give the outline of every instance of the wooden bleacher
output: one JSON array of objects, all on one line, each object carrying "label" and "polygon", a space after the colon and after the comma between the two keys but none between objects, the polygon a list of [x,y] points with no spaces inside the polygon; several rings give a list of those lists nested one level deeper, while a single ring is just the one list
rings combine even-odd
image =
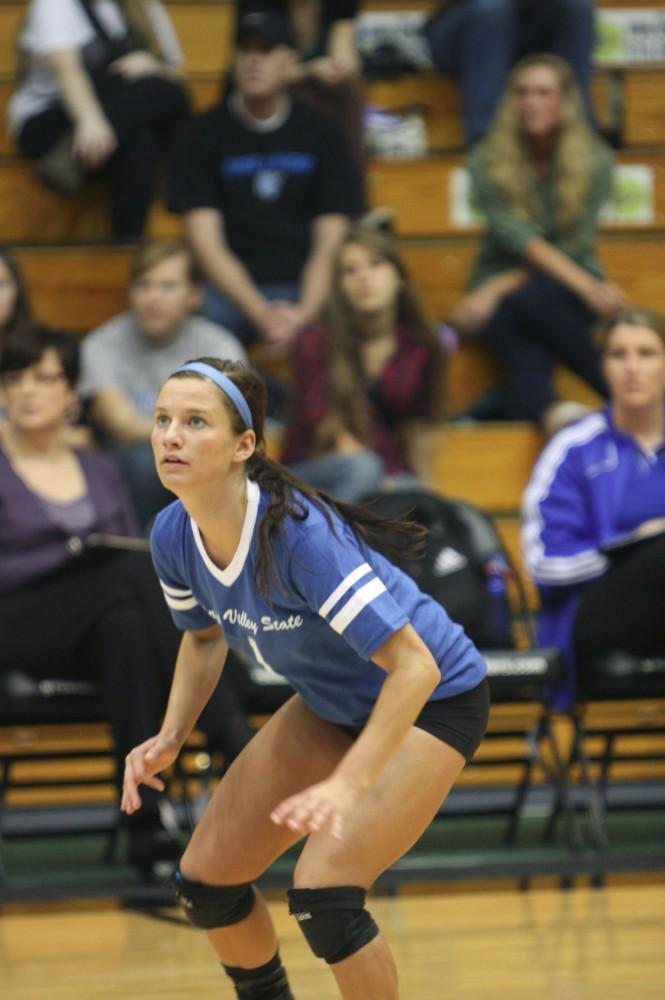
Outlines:
[{"label": "wooden bleacher", "polygon": [[[14,244],[39,319],[83,333],[123,308],[132,249],[107,245],[108,230],[99,189],[94,188],[72,203],[41,188],[4,134],[0,136],[0,241]],[[477,229],[460,229],[451,218],[448,195],[451,173],[462,165],[458,91],[455,84],[431,72],[366,83],[367,100],[393,110],[418,105],[426,118],[432,155],[417,161],[376,161],[369,166],[370,201],[394,207],[405,257],[433,315],[444,320],[463,291],[476,247]],[[624,143],[619,162],[645,164],[653,169],[656,217],[648,225],[606,225],[599,240],[600,255],[611,277],[625,289],[634,302],[665,311],[665,67],[620,67],[598,70],[594,80],[594,103],[600,122],[618,128]],[[499,531],[515,563],[520,566],[518,509],[521,495],[541,443],[533,428],[515,425],[478,427],[450,427],[436,432],[426,479],[450,495],[465,498],[496,513]],[[234,4],[227,0],[165,0],[185,51],[192,102],[198,110],[213,103],[219,91],[220,76],[229,66]],[[465,408],[493,379],[492,364],[479,347],[466,346],[451,358],[447,400],[451,411]],[[15,71],[15,38],[26,3],[15,0],[0,0],[0,113],[4,114]],[[13,741],[45,740],[48,748],[63,735],[49,728],[41,733],[24,729],[0,732],[0,751]],[[153,237],[179,232],[179,222],[157,204],[148,227]],[[368,0],[366,10],[424,10],[434,5],[416,0]],[[109,746],[104,726],[67,733],[67,738],[93,746]],[[558,382],[562,396],[594,402],[590,391],[562,372]],[[660,7],[649,0],[602,0],[600,7]],[[41,804],[45,795],[28,791],[14,794],[13,804]],[[494,724],[511,726],[510,710],[501,706]],[[513,781],[514,772],[496,770],[495,781]],[[471,783],[488,780],[479,770],[465,779]],[[644,777],[644,764],[630,774]],[[535,606],[535,590],[529,587],[530,603]],[[633,702],[629,711],[641,712]],[[107,786],[105,801],[113,794]]]}]

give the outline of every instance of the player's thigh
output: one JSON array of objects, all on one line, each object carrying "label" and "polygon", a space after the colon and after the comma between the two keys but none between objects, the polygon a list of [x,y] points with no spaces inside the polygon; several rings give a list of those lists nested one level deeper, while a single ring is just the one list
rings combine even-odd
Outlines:
[{"label": "player's thigh", "polygon": [[369,887],[378,876],[412,847],[433,819],[465,764],[464,757],[456,750],[421,728],[413,727],[376,781],[360,801],[355,811],[347,822],[341,839],[334,839],[327,830],[310,837],[301,855],[295,874],[295,885],[303,888],[339,885],[358,885]]},{"label": "player's thigh", "polygon": [[212,884],[231,884],[253,880],[301,837],[286,827],[276,825],[270,819],[270,813],[285,798],[330,775],[351,744],[350,738],[338,727],[319,718],[308,709],[300,697],[296,695],[277,711],[253,738],[224,775],[195,830],[181,862],[182,871],[189,878]]}]

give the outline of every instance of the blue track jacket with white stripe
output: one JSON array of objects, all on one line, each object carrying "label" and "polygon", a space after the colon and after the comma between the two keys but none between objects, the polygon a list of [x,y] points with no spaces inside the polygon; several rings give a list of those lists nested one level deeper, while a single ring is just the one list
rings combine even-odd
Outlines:
[{"label": "blue track jacket with white stripe", "polygon": [[157,516],[151,538],[154,564],[176,625],[183,630],[209,628],[212,619],[222,626],[226,642],[286,678],[314,712],[330,722],[359,725],[368,718],[386,675],[371,659],[373,653],[393,634],[409,622],[429,648],[441,671],[441,681],[430,698],[435,700],[459,694],[476,686],[486,674],[486,665],[460,626],[452,622],[439,604],[419,590],[413,580],[372,549],[360,542],[346,523],[331,510],[332,529],[321,511],[300,494],[295,495],[307,514],[304,520],[288,517],[272,542],[277,574],[267,601],[257,593],[254,577],[257,536],[256,527],[269,499],[255,483],[248,479],[248,507],[239,545],[231,562],[223,571],[208,558],[198,527],[178,500]]},{"label": "blue track jacket with white stripe", "polygon": [[[603,550],[619,543],[626,533],[620,522],[628,491],[635,488],[637,465],[646,461],[635,440],[615,427],[608,408],[589,414],[561,430],[545,447],[535,466],[523,500],[522,515],[522,548],[526,568],[538,586],[541,600],[537,641],[542,645],[559,647],[567,654],[567,677],[562,689],[555,694],[554,703],[559,708],[569,708],[575,692],[575,673],[572,643],[574,617],[586,586],[606,571],[609,561]],[[643,492],[649,490],[648,476],[644,476]],[[665,515],[665,496],[661,511]]]}]

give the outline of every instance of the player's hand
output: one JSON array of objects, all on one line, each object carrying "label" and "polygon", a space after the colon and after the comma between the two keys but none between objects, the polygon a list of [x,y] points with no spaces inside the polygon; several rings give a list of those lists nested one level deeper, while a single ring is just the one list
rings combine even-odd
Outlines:
[{"label": "player's hand", "polygon": [[344,828],[344,823],[353,810],[361,794],[360,789],[342,778],[334,776],[324,781],[316,784],[285,800],[272,811],[270,819],[277,825],[284,825],[295,832],[305,835],[319,832],[328,827],[333,837],[341,839]]},{"label": "player's hand", "polygon": [[166,769],[175,761],[180,750],[180,745],[167,740],[164,736],[158,734],[131,750],[125,759],[125,766],[121,804],[121,810],[129,815],[137,811],[141,806],[141,798],[138,790],[140,783],[159,791],[164,791],[165,783],[155,775]]},{"label": "player's hand", "polygon": [[118,74],[128,80],[133,80],[152,75],[159,75],[163,67],[159,60],[150,52],[142,50],[137,50],[128,53],[113,61],[108,68],[110,72]]},{"label": "player's hand", "polygon": [[467,294],[456,305],[450,317],[450,321],[453,327],[463,335],[470,336],[480,333],[485,325],[490,321],[499,304],[499,298],[489,290],[485,289],[482,287]]},{"label": "player's hand", "polygon": [[628,297],[619,286],[610,281],[601,280],[589,275],[589,279],[583,291],[583,298],[592,310],[603,318],[610,318],[622,309],[629,305]]},{"label": "player's hand", "polygon": [[328,56],[323,56],[308,61],[305,65],[308,75],[323,84],[329,86],[335,86],[351,75],[350,69],[343,60]]},{"label": "player's hand", "polygon": [[92,169],[99,167],[105,163],[116,148],[117,138],[112,127],[104,115],[93,115],[80,121],[75,127],[72,142],[72,150],[74,154],[87,168]]},{"label": "player's hand", "polygon": [[641,523],[635,531],[633,535],[637,538],[647,538],[665,531],[665,517],[655,517]]},{"label": "player's hand", "polygon": [[265,325],[265,337],[268,344],[277,350],[284,350],[289,347],[299,332],[305,324],[302,312],[299,306],[293,303],[282,301],[275,301],[268,304]]}]

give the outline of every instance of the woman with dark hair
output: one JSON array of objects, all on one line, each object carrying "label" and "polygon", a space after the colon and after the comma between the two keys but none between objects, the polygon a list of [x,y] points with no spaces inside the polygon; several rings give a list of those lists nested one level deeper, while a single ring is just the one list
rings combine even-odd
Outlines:
[{"label": "woman with dark hair", "polygon": [[665,649],[665,618],[662,607],[665,590],[665,319],[647,309],[622,310],[606,327],[602,343],[603,370],[610,392],[609,407],[592,413],[562,430],[550,441],[536,464],[524,498],[522,538],[525,564],[539,588],[541,599],[539,639],[542,645],[557,645],[567,653],[569,670],[566,686],[558,693],[558,701],[566,708],[574,693],[576,671],[593,675],[594,661],[613,652],[643,656],[663,656]]},{"label": "woman with dark hair", "polygon": [[[97,680],[114,740],[118,778],[122,773],[124,758],[133,745],[153,732],[161,716],[179,637],[162,603],[147,556],[93,544],[95,535],[139,536],[138,524],[113,461],[98,451],[71,448],[65,433],[69,413],[76,405],[75,389],[80,368],[77,339],[40,328],[31,328],[8,342],[0,360],[0,376],[7,412],[0,449],[0,643],[3,671],[16,671],[36,680],[57,677]],[[149,791],[144,815],[126,822],[130,840],[130,861],[145,871],[156,861],[176,858],[179,848],[161,825],[156,792]],[[238,721],[226,699],[215,693],[216,710],[205,729],[211,741],[231,758],[252,735],[246,722]]]},{"label": "woman with dark hair", "polygon": [[282,460],[308,482],[350,502],[376,491],[383,477],[412,474],[404,433],[410,425],[435,420],[443,411],[443,375],[445,355],[436,326],[423,309],[416,288],[399,254],[395,239],[386,234],[357,226],[346,235],[335,255],[330,296],[322,323],[303,331],[295,343],[293,409],[283,445]]},{"label": "woman with dark hair", "polygon": [[17,263],[8,247],[0,246],[0,355],[6,339],[15,333],[27,328],[31,320],[31,312],[22,275]]},{"label": "woman with dark hair", "polygon": [[37,162],[37,173],[44,183],[62,193],[75,194],[88,176],[104,169],[108,174],[112,236],[116,239],[135,239],[141,236],[154,192],[160,161],[165,155],[173,126],[188,113],[188,101],[181,83],[182,56],[175,31],[163,5],[155,0],[30,0],[19,38],[20,78],[9,104],[9,126],[23,155]]},{"label": "woman with dark hair", "polygon": [[625,293],[605,278],[594,245],[600,210],[611,192],[613,163],[610,151],[588,126],[572,68],[555,55],[529,55],[514,67],[491,131],[469,156],[469,168],[477,201],[488,224],[471,277],[471,289],[455,310],[450,320],[462,333],[477,335],[501,364],[504,378],[493,406],[471,410],[477,417],[533,420],[546,419],[548,408],[555,402],[552,381],[555,362],[565,365],[603,396],[607,392],[591,330],[599,317],[609,317],[626,304]]},{"label": "woman with dark hair", "polygon": [[290,908],[314,953],[331,965],[342,998],[397,1000],[397,975],[390,951],[365,907],[365,892],[383,871],[410,848],[430,822],[484,734],[488,709],[486,667],[473,645],[442,608],[371,546],[391,530],[407,548],[423,535],[419,526],[382,520],[368,510],[337,502],[311,488],[264,454],[265,387],[257,375],[239,364],[204,358],[186,364],[165,382],[158,397],[152,441],[159,475],[178,500],[158,515],[151,539],[155,567],[175,621],[184,631],[168,708],[160,733],[133,750],[126,762],[123,808],[132,815],[141,807],[140,783],[153,791],[164,787],[157,774],[173,762],[222,671],[228,647],[239,649],[288,678],[296,692],[261,729],[224,776],[193,835],[176,874],[177,891],[192,924],[205,930],[242,1000],[292,1000],[267,908],[253,881],[278,857],[306,836],[289,895]]}]

